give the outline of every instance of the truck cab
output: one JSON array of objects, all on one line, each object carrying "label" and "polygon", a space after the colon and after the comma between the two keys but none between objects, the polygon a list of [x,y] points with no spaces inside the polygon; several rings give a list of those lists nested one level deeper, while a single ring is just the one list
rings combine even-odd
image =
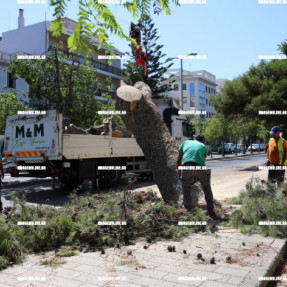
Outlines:
[{"label": "truck cab", "polygon": [[192,126],[189,122],[186,116],[187,115],[179,115],[178,112],[179,110],[175,102],[172,98],[164,98],[160,99],[155,99],[153,100],[162,116],[164,121],[166,124],[171,134],[176,140],[179,146],[182,142],[183,142],[190,139],[194,134]]}]

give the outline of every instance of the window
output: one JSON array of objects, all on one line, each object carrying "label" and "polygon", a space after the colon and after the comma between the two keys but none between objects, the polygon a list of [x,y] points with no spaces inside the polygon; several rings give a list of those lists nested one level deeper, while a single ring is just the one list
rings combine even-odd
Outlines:
[{"label": "window", "polygon": [[183,83],[182,86],[182,90],[186,90],[186,83]]},{"label": "window", "polygon": [[189,138],[193,137],[194,132],[193,134],[193,132],[192,125],[186,122],[182,122],[182,135],[186,137],[191,137]]},{"label": "window", "polygon": [[195,107],[195,105],[193,99],[190,99],[190,107]]},{"label": "window", "polygon": [[187,98],[185,97],[183,97],[183,103],[187,103]]},{"label": "window", "polygon": [[194,95],[194,83],[190,83],[190,96],[193,97]]},{"label": "window", "polygon": [[174,84],[174,90],[177,91],[178,91],[178,84]]},{"label": "window", "polygon": [[203,102],[205,105],[205,87],[206,89],[205,85],[204,85],[200,83],[199,86],[199,97],[203,99],[204,99],[204,102]]},{"label": "window", "polygon": [[7,87],[10,88],[16,89],[16,80],[15,80],[12,78],[12,74],[9,72],[7,72]]},{"label": "window", "polygon": [[206,105],[208,105],[208,99],[206,99]]},{"label": "window", "polygon": [[208,87],[206,85],[205,89],[206,93],[208,91]]}]

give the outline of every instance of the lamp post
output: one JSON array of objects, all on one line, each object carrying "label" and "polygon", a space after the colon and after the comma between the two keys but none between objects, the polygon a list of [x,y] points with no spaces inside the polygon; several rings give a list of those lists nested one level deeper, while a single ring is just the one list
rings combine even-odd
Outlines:
[{"label": "lamp post", "polygon": [[[180,68],[181,88],[181,110],[183,110],[183,59],[178,57],[171,57],[166,60],[169,60],[180,59],[181,66]],[[186,56],[194,56],[198,54],[196,53],[191,53]]]}]

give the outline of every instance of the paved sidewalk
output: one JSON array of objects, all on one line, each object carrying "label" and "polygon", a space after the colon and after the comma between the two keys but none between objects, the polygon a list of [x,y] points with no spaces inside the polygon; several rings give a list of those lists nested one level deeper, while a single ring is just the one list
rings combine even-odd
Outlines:
[{"label": "paved sidewalk", "polygon": [[[153,286],[176,287],[194,286],[209,287],[233,287],[238,286],[245,287],[260,286],[259,276],[272,276],[269,272],[274,266],[276,256],[282,251],[285,244],[285,240],[270,238],[265,238],[258,235],[246,236],[239,233],[233,229],[223,227],[219,227],[219,231],[211,235],[203,234],[192,234],[180,241],[164,241],[153,244],[147,244],[145,240],[138,241],[135,245],[125,246],[120,249],[110,248],[105,250],[105,255],[99,252],[81,253],[77,256],[65,258],[66,262],[54,269],[40,264],[41,260],[54,256],[54,252],[50,252],[43,255],[30,255],[23,264],[16,265],[0,272],[0,287],[9,286],[24,287],[28,286],[71,287],[113,286],[126,287]],[[30,276],[42,277],[45,281],[26,280],[21,282],[18,278]],[[167,245],[175,246],[177,252],[168,252]],[[200,252],[204,260],[196,258]],[[216,264],[209,263],[213,256]],[[133,251],[131,255],[127,255],[127,250]],[[186,255],[182,251],[186,249]],[[142,248],[146,245],[147,249]]]}]

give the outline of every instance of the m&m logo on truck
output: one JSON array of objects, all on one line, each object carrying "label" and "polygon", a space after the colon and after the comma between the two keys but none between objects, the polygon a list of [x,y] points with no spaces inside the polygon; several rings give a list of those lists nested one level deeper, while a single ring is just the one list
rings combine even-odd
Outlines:
[{"label": "m&m logo on truck", "polygon": [[16,126],[15,133],[15,138],[25,138],[35,137],[39,136],[44,137],[44,125],[43,123],[41,124],[34,124],[34,126],[33,128],[29,128],[25,129],[25,125],[20,126]]}]

